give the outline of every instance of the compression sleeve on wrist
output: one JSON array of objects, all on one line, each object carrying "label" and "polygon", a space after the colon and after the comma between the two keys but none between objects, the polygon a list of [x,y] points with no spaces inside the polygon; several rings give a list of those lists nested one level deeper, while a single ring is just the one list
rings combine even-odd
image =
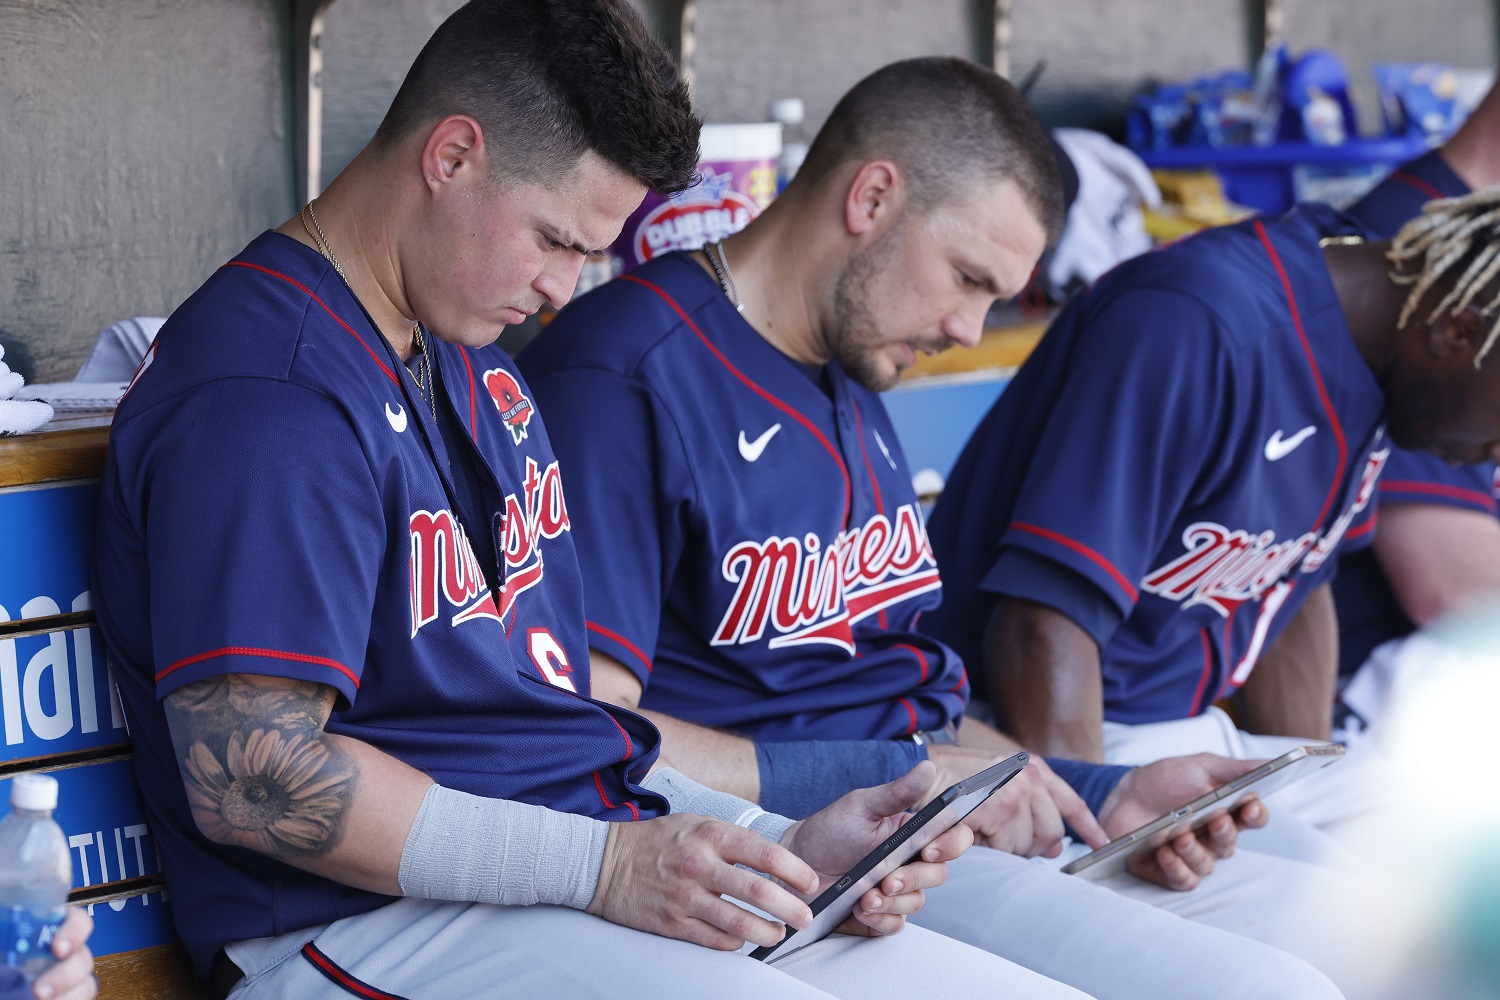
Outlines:
[{"label": "compression sleeve on wrist", "polygon": [[1132,768],[1128,766],[1102,764],[1058,758],[1047,757],[1043,758],[1054,772],[1078,794],[1096,817],[1109,795]]},{"label": "compression sleeve on wrist", "polygon": [[596,819],[509,800],[481,797],[434,784],[429,788],[403,848],[397,881],[404,896],[437,900],[483,902],[507,905],[557,904],[583,910],[591,903],[597,888],[608,834],[608,823]]},{"label": "compression sleeve on wrist", "polygon": [[717,819],[749,829],[777,844],[795,821],[785,816],[768,811],[745,799],[707,787],[669,767],[658,767],[641,783],[643,787],[667,799],[672,813],[688,813]]},{"label": "compression sleeve on wrist", "polygon": [[756,751],[760,777],[760,800],[763,808],[792,817],[803,818],[826,806],[851,790],[884,784],[904,775],[928,756],[925,747],[914,743],[891,740],[756,742]]}]

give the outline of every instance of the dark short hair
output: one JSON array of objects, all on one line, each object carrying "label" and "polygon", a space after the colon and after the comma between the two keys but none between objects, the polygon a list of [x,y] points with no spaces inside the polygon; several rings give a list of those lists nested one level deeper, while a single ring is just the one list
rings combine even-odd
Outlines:
[{"label": "dark short hair", "polygon": [[473,0],[452,14],[433,34],[413,64],[375,136],[376,145],[386,148],[452,114],[468,114],[480,124],[496,172],[527,180],[544,180],[569,170],[588,149],[658,192],[673,193],[695,182],[700,120],[693,114],[689,92],[671,56],[650,35],[640,17],[625,0]]},{"label": "dark short hair", "polygon": [[1016,183],[1054,244],[1061,232],[1065,213],[1061,184],[1048,131],[1016,88],[998,75],[970,61],[952,57],[924,57],[890,64],[865,77],[841,98],[813,142],[797,177],[816,183],[852,160],[890,159],[907,175],[909,195],[918,208],[925,209],[960,194],[978,181],[1004,178]]}]

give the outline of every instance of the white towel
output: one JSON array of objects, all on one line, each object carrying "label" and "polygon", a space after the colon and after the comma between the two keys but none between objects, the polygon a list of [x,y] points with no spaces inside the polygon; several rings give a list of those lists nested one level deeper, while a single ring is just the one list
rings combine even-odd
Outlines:
[{"label": "white towel", "polygon": [[15,400],[11,398],[24,386],[24,379],[17,373],[12,372],[3,361],[4,349],[0,344],[0,435],[24,434],[37,429],[50,420],[54,413],[52,407],[44,402]]},{"label": "white towel", "polygon": [[77,382],[100,383],[127,382],[133,377],[147,351],[165,322],[164,318],[143,316],[125,320],[111,325],[99,333],[91,353],[74,378]]},{"label": "white towel", "polygon": [[1056,129],[1054,135],[1074,163],[1079,177],[1079,193],[1070,209],[1062,237],[1048,265],[1047,281],[1054,296],[1063,297],[1079,285],[1088,286],[1117,263],[1151,249],[1152,242],[1145,229],[1142,206],[1158,207],[1162,198],[1149,170],[1134,153],[1101,134],[1080,129]]}]

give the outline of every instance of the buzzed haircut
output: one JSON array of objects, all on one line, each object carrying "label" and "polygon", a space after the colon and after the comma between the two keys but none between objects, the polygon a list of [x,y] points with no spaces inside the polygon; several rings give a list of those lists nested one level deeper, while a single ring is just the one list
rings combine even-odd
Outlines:
[{"label": "buzzed haircut", "polygon": [[453,114],[466,114],[479,122],[496,176],[542,182],[570,171],[588,149],[656,191],[670,194],[695,182],[700,120],[693,114],[689,92],[671,56],[650,35],[640,17],[625,0],[473,0],[452,14],[433,34],[413,64],[374,138],[378,148],[387,148]]},{"label": "buzzed haircut", "polygon": [[925,57],[889,64],[861,80],[838,102],[811,146],[796,179],[817,184],[848,162],[890,159],[906,175],[913,204],[922,211],[968,192],[978,182],[1008,179],[1015,183],[1047,232],[1049,245],[1060,236],[1065,214],[1061,184],[1048,131],[1016,88],[998,75],[970,61],[953,57]]}]

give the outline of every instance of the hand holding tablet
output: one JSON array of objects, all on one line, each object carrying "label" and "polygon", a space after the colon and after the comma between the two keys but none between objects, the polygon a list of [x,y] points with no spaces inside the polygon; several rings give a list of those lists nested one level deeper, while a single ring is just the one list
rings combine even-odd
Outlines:
[{"label": "hand holding tablet", "polygon": [[1159,848],[1185,833],[1199,831],[1218,818],[1234,812],[1254,796],[1264,796],[1340,759],[1345,749],[1337,744],[1300,747],[1258,766],[1119,836],[1106,845],[1064,867],[1063,872],[1097,879],[1118,873],[1134,863],[1138,865]]},{"label": "hand holding tablet", "polygon": [[[751,957],[768,961],[781,958],[832,933],[853,913],[862,896],[893,872],[916,859],[925,847],[934,842],[1021,770],[1029,758],[1026,753],[1018,753],[943,791],[881,842],[809,904],[813,914],[812,924],[800,930],[790,929],[784,938],[775,945],[758,948],[750,953]],[[817,869],[823,867],[798,845],[788,845]]]}]

